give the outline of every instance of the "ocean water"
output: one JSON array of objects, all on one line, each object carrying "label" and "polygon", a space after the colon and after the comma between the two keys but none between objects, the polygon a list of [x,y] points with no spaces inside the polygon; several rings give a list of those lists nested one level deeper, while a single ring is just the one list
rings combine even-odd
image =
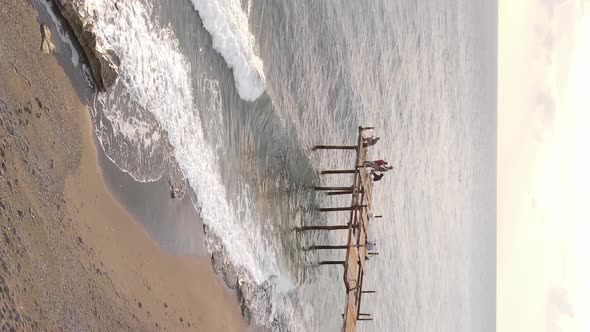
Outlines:
[{"label": "ocean water", "polygon": [[319,214],[314,207],[347,204],[347,197],[329,198],[310,189],[319,184],[349,185],[349,176],[319,176],[320,169],[349,167],[354,161],[350,152],[311,151],[315,144],[354,144],[358,125],[374,125],[381,140],[371,152],[373,157],[387,159],[395,168],[375,185],[375,213],[385,216],[372,227],[370,236],[378,242],[380,255],[370,260],[365,286],[378,292],[363,299],[363,312],[373,313],[374,322],[359,322],[359,331],[495,331],[496,101],[497,4],[483,0],[411,1],[175,0],[87,0],[87,11],[94,13],[99,34],[110,43],[122,59],[121,74],[111,92],[95,95],[93,107],[98,138],[109,159],[140,182],[180,176],[191,188],[195,207],[206,229],[207,247],[220,260],[230,287],[238,287],[246,318],[273,331],[336,331],[341,329],[345,295],[341,267],[316,267],[318,259],[338,259],[338,252],[303,252],[305,245],[343,242],[343,233],[295,233],[292,228],[303,225],[344,223],[346,214]]}]

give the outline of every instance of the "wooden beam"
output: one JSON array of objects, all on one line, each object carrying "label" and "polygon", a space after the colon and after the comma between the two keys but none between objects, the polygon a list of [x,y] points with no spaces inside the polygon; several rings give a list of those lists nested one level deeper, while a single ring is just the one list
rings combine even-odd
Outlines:
[{"label": "wooden beam", "polygon": [[347,225],[335,225],[333,226],[304,226],[296,228],[297,231],[316,230],[344,230],[349,228],[349,226]]},{"label": "wooden beam", "polygon": [[327,149],[336,150],[356,150],[358,146],[354,145],[317,145],[315,146],[314,146],[313,150]]},{"label": "wooden beam", "polygon": [[321,261],[317,264],[322,265],[345,265],[346,262],[344,261],[333,261],[330,260],[326,261]]},{"label": "wooden beam", "polygon": [[320,173],[325,175],[328,174],[353,174],[357,172],[359,170],[355,169],[339,169],[335,170],[325,170]]},{"label": "wooden beam", "polygon": [[356,247],[356,245],[314,245],[303,249],[307,251],[312,250],[319,250],[338,249],[346,249],[352,247]]},{"label": "wooden beam", "polygon": [[321,191],[352,191],[354,187],[350,186],[337,186],[333,187],[323,186],[316,186],[315,185],[314,190]]},{"label": "wooden beam", "polygon": [[324,212],[329,212],[346,211],[357,210],[361,208],[367,207],[367,205],[355,205],[357,206],[343,207],[336,207],[326,208],[328,207],[322,208],[318,208],[319,211]]},{"label": "wooden beam", "polygon": [[353,194],[353,191],[351,190],[347,190],[343,191],[332,191],[327,193],[327,195],[333,196],[334,195],[348,195]]}]

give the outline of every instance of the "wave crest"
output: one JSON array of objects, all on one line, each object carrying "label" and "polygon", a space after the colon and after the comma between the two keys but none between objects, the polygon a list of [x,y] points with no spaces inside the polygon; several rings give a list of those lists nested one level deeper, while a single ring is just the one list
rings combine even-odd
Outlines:
[{"label": "wave crest", "polygon": [[211,35],[214,49],[219,52],[233,72],[235,84],[239,95],[243,100],[253,101],[260,97],[265,90],[265,81],[262,60],[255,54],[255,40],[248,27],[248,18],[241,8],[239,1],[233,0],[192,0],[193,6],[201,18],[204,27]]}]

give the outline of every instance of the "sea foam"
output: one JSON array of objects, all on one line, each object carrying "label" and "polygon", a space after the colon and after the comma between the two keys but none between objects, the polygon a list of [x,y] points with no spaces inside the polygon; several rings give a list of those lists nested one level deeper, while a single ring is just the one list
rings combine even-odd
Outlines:
[{"label": "sea foam", "polygon": [[222,55],[228,66],[232,69],[237,90],[242,99],[248,101],[255,101],[265,90],[263,63],[255,51],[255,39],[249,30],[248,19],[241,7],[239,0],[192,0],[192,4],[201,18],[204,27],[211,35],[214,49]]},{"label": "sea foam", "polygon": [[[252,268],[251,273],[261,283],[266,277],[262,271],[273,271],[272,266],[262,268],[257,262],[266,260],[272,253],[262,253],[266,250],[262,247],[254,248],[249,243],[265,243],[252,224],[246,232],[242,225],[258,223],[236,218],[236,211],[249,219],[248,206],[248,197],[244,196],[237,206],[232,206],[226,198],[227,194],[215,165],[216,157],[211,146],[205,140],[201,121],[194,102],[190,64],[179,49],[178,43],[172,31],[154,24],[150,19],[150,11],[138,2],[124,3],[119,2],[116,9],[113,1],[103,0],[93,0],[88,2],[97,13],[97,28],[111,44],[121,59],[121,74],[117,82],[126,98],[122,98],[112,93],[99,95],[99,101],[105,105],[105,111],[112,122],[116,124],[113,129],[123,131],[123,135],[139,135],[142,142],[153,136],[146,127],[137,123],[131,119],[120,119],[120,112],[131,99],[142,107],[136,111],[146,110],[152,114],[161,128],[166,133],[175,158],[196,194],[203,221],[220,237],[228,251],[231,259],[236,262]],[[116,16],[105,14],[119,12]],[[110,113],[114,108],[118,112]],[[262,255],[264,259],[256,259]]]},{"label": "sea foam", "polygon": [[[253,293],[249,302],[256,321],[265,325],[273,321],[278,311],[284,311],[285,303],[294,289],[288,277],[280,271],[273,247],[263,234],[258,217],[254,211],[250,189],[246,183],[242,184],[237,198],[230,198],[222,182],[217,163],[215,148],[205,138],[203,124],[195,105],[190,63],[180,51],[177,39],[172,31],[153,22],[149,4],[138,2],[119,2],[108,0],[87,0],[87,10],[95,13],[97,32],[109,42],[121,59],[121,73],[111,92],[98,95],[97,100],[116,133],[128,138],[138,153],[159,141],[160,136],[154,133],[155,128],[164,132],[172,148],[174,158],[196,194],[196,204],[203,221],[221,243],[209,243],[209,247],[221,245],[229,262],[248,272],[243,275],[251,279],[239,282],[269,285],[270,293]],[[263,90],[263,80],[248,63],[241,52],[236,51],[232,61],[239,64],[233,72],[240,77],[241,92],[250,99],[255,99]],[[218,84],[210,84],[205,87],[212,89],[211,94],[219,94]],[[149,123],[141,113],[150,113],[157,123]],[[238,51],[242,46],[232,37],[233,43]],[[210,11],[222,15],[220,8]],[[130,103],[139,106],[130,108]]]}]

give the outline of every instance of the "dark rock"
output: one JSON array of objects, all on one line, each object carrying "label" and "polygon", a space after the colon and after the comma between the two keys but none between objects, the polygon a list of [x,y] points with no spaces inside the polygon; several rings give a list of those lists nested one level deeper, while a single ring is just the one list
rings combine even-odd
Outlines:
[{"label": "dark rock", "polygon": [[100,91],[105,91],[111,87],[116,81],[120,64],[120,59],[106,40],[100,37],[96,34],[93,20],[91,13],[87,12],[83,4],[84,0],[54,0],[62,15],[68,22],[79,42],[88,60],[96,85]]}]

